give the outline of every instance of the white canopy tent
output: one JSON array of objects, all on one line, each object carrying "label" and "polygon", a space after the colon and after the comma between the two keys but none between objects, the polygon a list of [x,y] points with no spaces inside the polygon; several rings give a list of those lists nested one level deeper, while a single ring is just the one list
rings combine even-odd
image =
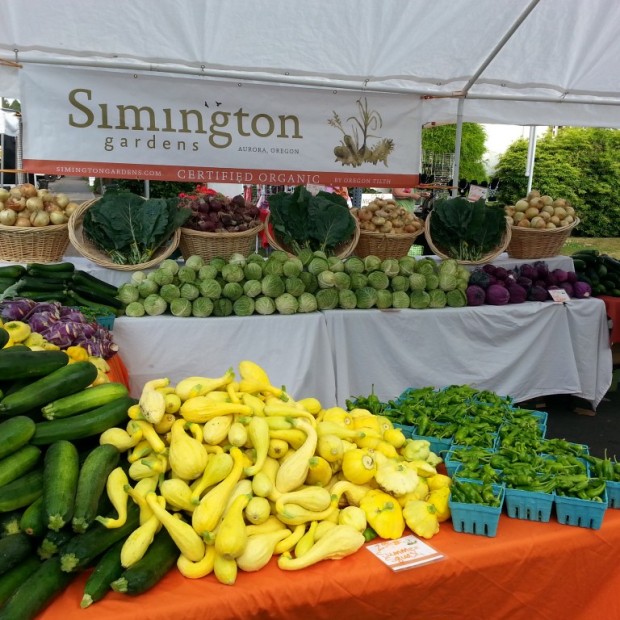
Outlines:
[{"label": "white canopy tent", "polygon": [[4,0],[0,30],[0,96],[19,98],[18,66],[30,63],[122,69],[277,84],[392,93],[396,96],[423,98],[423,122],[462,122],[620,127],[620,2],[609,0],[290,0],[106,0],[82,0],[78,4],[69,0]]}]

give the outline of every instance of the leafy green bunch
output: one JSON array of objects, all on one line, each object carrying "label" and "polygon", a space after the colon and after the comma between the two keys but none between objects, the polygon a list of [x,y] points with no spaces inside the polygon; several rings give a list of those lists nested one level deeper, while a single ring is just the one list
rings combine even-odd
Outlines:
[{"label": "leafy green bunch", "polygon": [[100,250],[105,252],[115,264],[141,264],[149,261],[157,250],[168,242],[177,228],[183,225],[193,213],[190,208],[179,208],[179,198],[154,198],[145,200],[141,197],[130,192],[107,191],[102,197],[86,210],[83,221],[84,232]]},{"label": "leafy green bunch", "polygon": [[506,230],[506,220],[503,207],[487,205],[484,199],[472,202],[464,198],[456,197],[437,201],[433,208],[429,229],[433,243],[453,259],[460,260],[477,261],[498,247]]},{"label": "leafy green bunch", "polygon": [[333,254],[337,246],[350,240],[354,233],[356,224],[349,210],[346,200],[337,194],[321,191],[315,196],[303,186],[297,186],[292,193],[280,192],[269,197],[270,220],[279,240],[286,245],[297,255],[305,249]]}]

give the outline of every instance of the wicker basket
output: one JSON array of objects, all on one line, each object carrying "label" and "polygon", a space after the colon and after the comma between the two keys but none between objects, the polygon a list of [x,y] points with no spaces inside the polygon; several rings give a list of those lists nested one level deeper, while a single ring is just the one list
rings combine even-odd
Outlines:
[{"label": "wicker basket", "polygon": [[57,262],[62,260],[69,243],[68,224],[59,224],[40,227],[5,226],[0,224],[0,260],[15,262]]},{"label": "wicker basket", "polygon": [[218,256],[227,260],[236,252],[246,256],[255,251],[257,236],[263,228],[263,223],[260,224],[246,231],[227,233],[213,233],[198,231],[188,228],[181,228],[181,234],[179,247],[184,259],[194,255],[200,256],[206,261]]},{"label": "wicker basket", "polygon": [[[358,219],[351,215],[355,222],[355,229],[352,238],[347,242],[336,246],[333,255],[342,259],[347,257],[354,252],[360,237],[360,229]],[[275,238],[275,233],[269,225],[270,215],[268,214],[264,222],[265,228],[265,235],[271,248],[278,250],[284,251],[291,255],[295,254],[290,248]]]},{"label": "wicker basket", "polygon": [[[511,227],[507,219],[506,222],[506,229],[498,246],[478,260],[474,261],[457,259],[457,263],[465,265],[474,265],[487,263],[492,261],[505,251],[511,240]],[[450,259],[455,258],[444,252],[433,243],[431,233],[431,226],[432,212],[426,217],[426,226],[424,232],[427,243],[434,254],[443,259]]]},{"label": "wicker basket", "polygon": [[579,218],[576,218],[574,222],[567,226],[554,229],[536,229],[512,226],[512,235],[507,250],[510,257],[521,259],[535,259],[552,257],[559,254],[563,245],[570,235],[573,229],[579,222]]},{"label": "wicker basket", "polygon": [[380,233],[372,231],[361,230],[359,240],[355,249],[355,255],[362,258],[370,255],[375,256],[383,260],[390,258],[400,258],[407,255],[416,238],[423,234],[424,230],[422,227],[418,232],[414,233],[400,234]]},{"label": "wicker basket", "polygon": [[135,264],[119,264],[112,262],[107,254],[97,248],[84,232],[83,227],[83,218],[88,208],[94,204],[98,199],[93,199],[83,203],[72,213],[68,223],[68,233],[70,242],[80,254],[94,263],[106,268],[123,271],[136,271],[155,267],[174,252],[178,245],[181,236],[180,229],[175,230],[168,243],[161,247],[153,254],[153,258],[145,263]]}]

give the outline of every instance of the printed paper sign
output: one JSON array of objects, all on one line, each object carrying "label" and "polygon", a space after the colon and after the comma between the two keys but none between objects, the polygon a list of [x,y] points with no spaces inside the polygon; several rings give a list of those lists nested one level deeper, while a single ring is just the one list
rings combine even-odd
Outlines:
[{"label": "printed paper sign", "polygon": [[366,548],[389,567],[395,571],[407,569],[439,560],[445,557],[429,545],[413,535],[408,535],[398,539],[385,541],[368,545]]},{"label": "printed paper sign", "polygon": [[207,78],[110,70],[98,70],[67,67],[28,65],[21,70],[23,128],[23,167],[29,171],[70,175],[181,181],[281,185],[319,184],[390,187],[415,185],[418,178],[421,136],[420,99],[410,96],[227,81]]}]

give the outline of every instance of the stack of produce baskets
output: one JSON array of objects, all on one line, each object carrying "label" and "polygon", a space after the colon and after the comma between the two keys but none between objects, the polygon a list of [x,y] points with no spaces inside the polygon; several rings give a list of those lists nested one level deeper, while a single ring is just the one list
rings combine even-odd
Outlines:
[{"label": "stack of produce baskets", "polygon": [[576,218],[571,224],[553,229],[539,229],[527,227],[511,226],[511,236],[510,241],[507,247],[507,251],[510,257],[521,259],[535,259],[552,257],[560,254],[561,249],[565,242],[570,236],[572,231],[579,223],[579,218]]},{"label": "stack of produce baskets", "polygon": [[[332,254],[337,257],[342,259],[347,257],[354,253],[360,238],[360,231],[359,222],[352,216],[355,222],[355,228],[352,237],[347,241],[336,246]],[[278,238],[277,234],[270,225],[270,217],[268,214],[265,220],[265,235],[270,247],[275,250],[285,251],[292,256],[295,252]]]},{"label": "stack of produce baskets", "polygon": [[74,247],[82,256],[103,267],[123,271],[134,271],[151,268],[170,256],[178,247],[181,235],[180,229],[176,229],[168,242],[154,252],[151,260],[137,264],[118,264],[112,261],[106,253],[100,250],[84,231],[83,224],[84,215],[91,206],[96,203],[98,199],[92,199],[81,204],[72,214],[68,223],[68,237]]},{"label": "stack of produce baskets", "polygon": [[64,255],[69,243],[68,224],[58,224],[38,227],[5,226],[0,224],[0,260],[15,262],[56,262],[61,260]]},{"label": "stack of produce baskets", "polygon": [[238,253],[245,255],[252,253],[256,248],[257,237],[263,228],[263,223],[242,232],[203,232],[184,227],[180,228],[180,238],[179,247],[184,259],[194,255],[200,256],[207,261],[215,257],[220,257],[228,260],[233,254]]}]

